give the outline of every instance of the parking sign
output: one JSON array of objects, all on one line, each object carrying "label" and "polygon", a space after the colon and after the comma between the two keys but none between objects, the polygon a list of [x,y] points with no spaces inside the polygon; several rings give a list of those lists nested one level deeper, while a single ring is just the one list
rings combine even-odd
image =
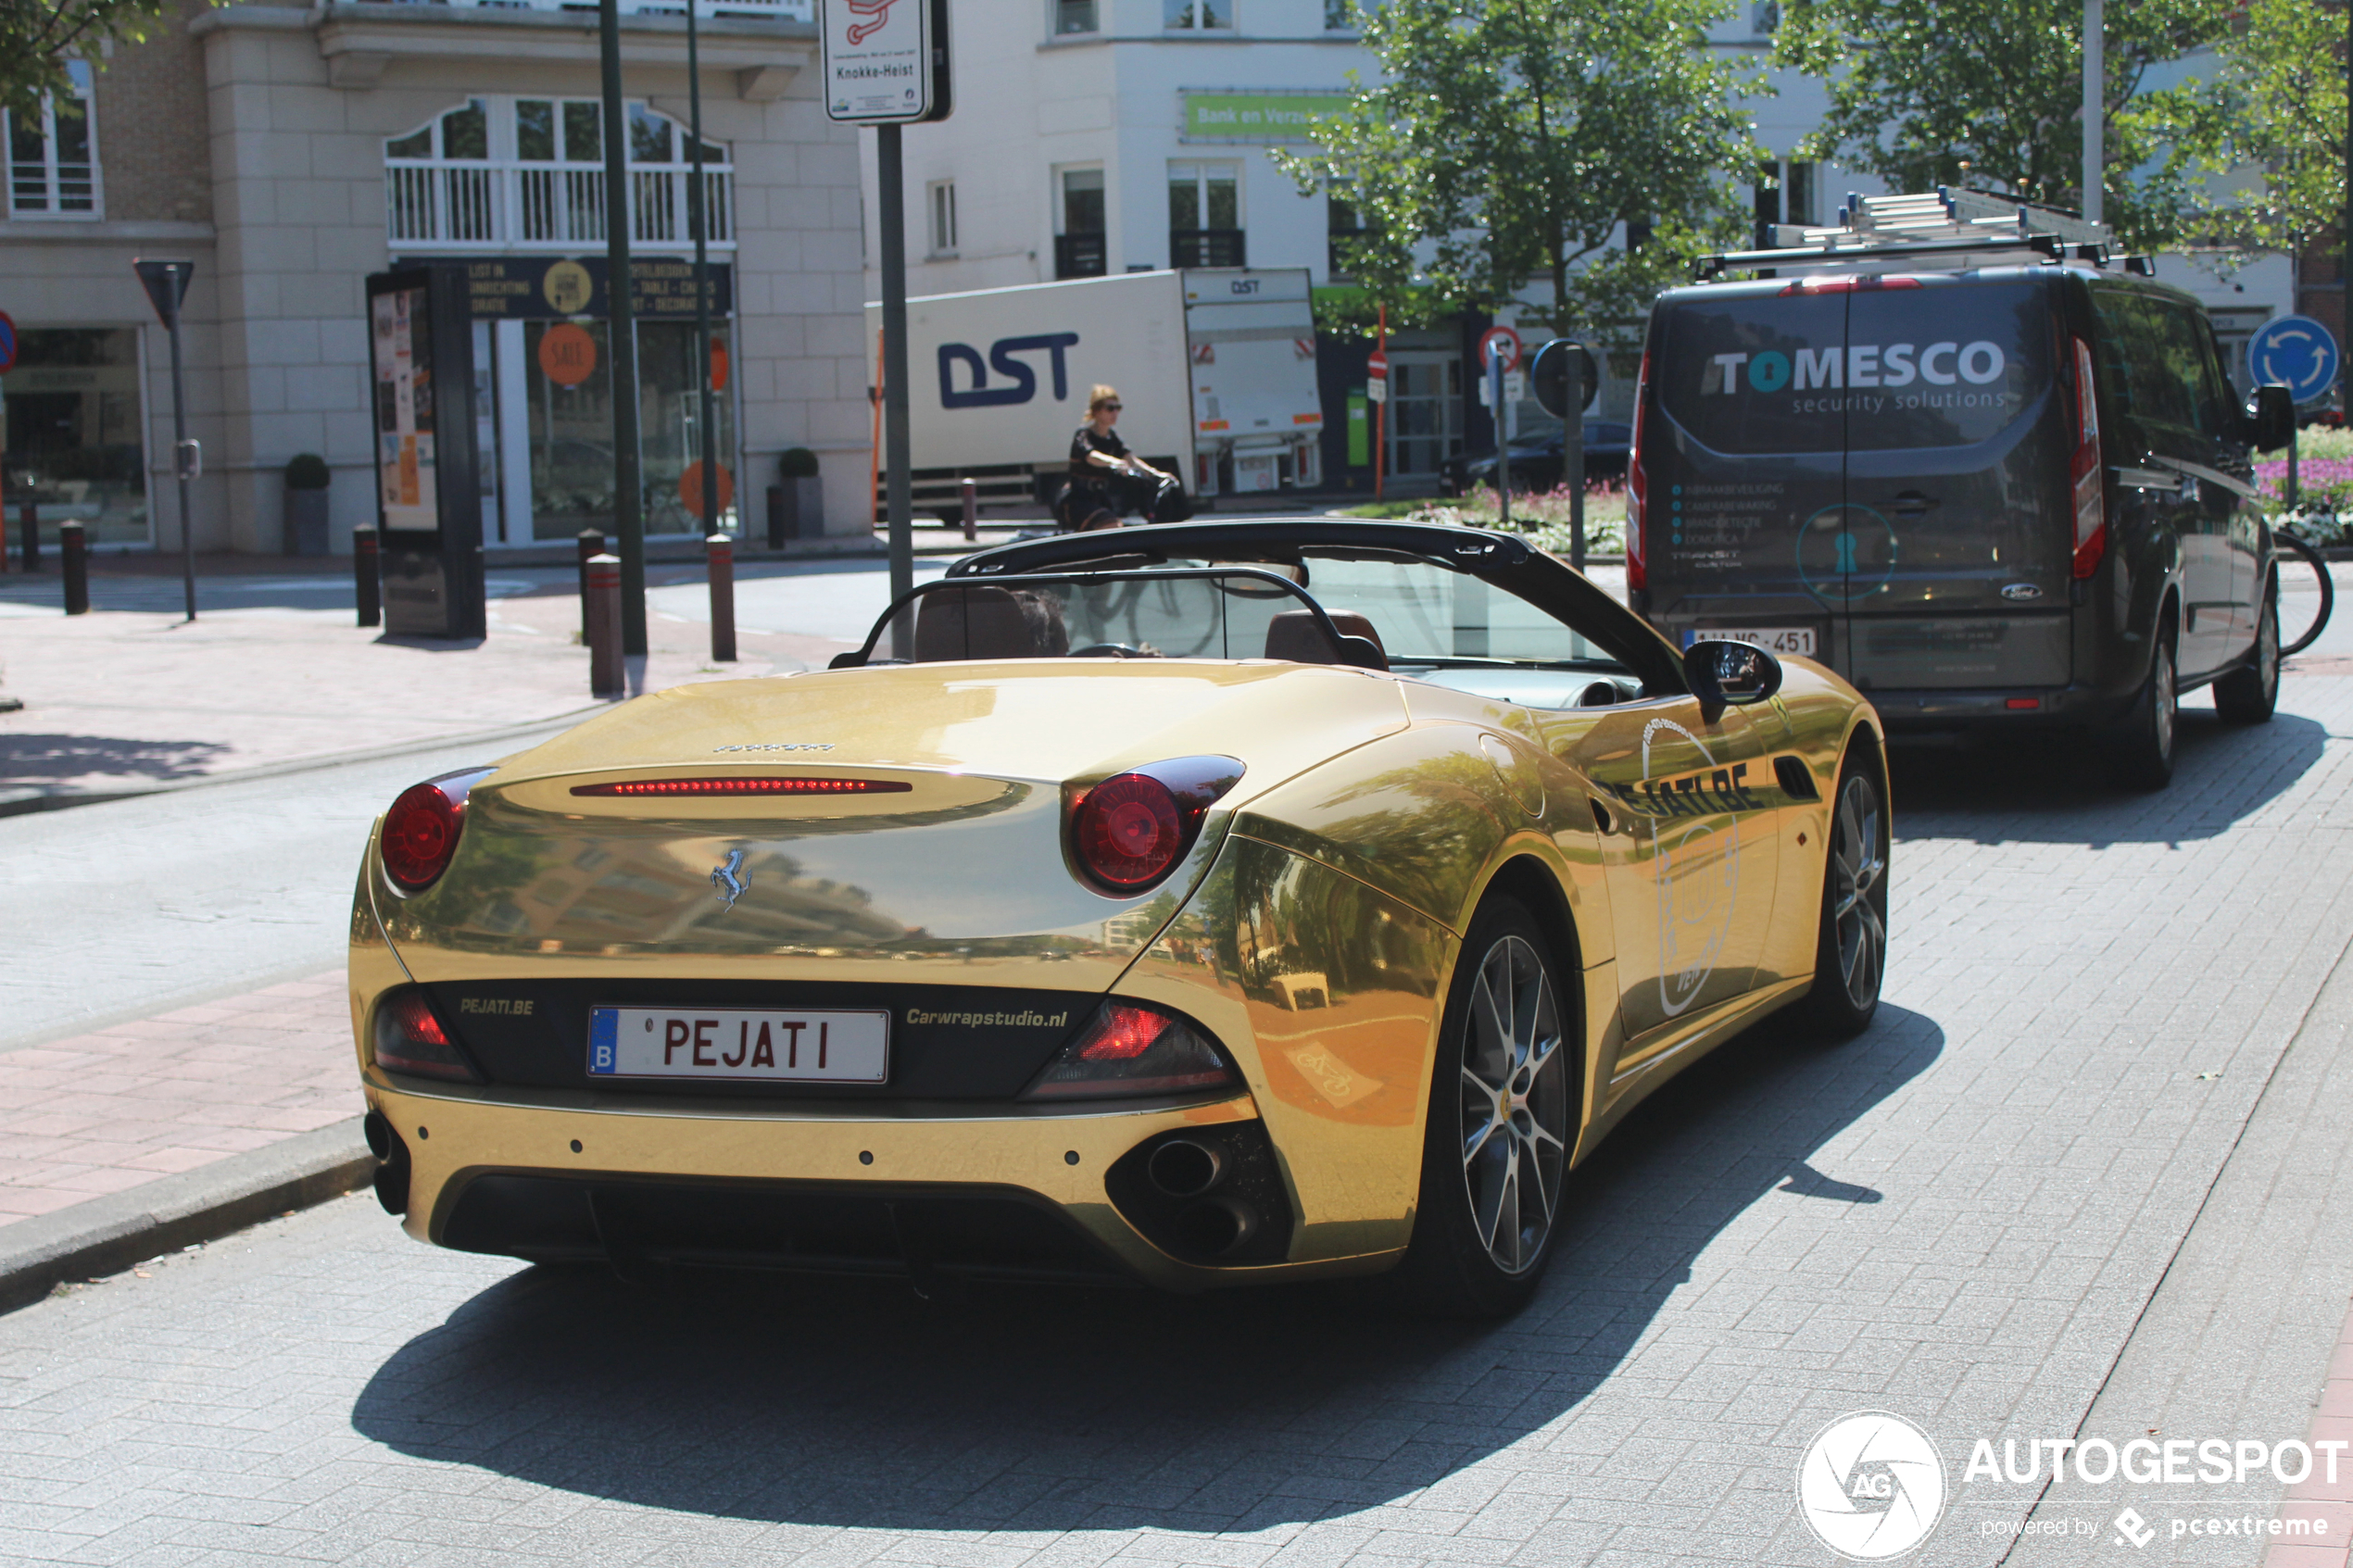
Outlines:
[{"label": "parking sign", "polygon": [[824,85],[828,117],[835,121],[860,124],[887,124],[945,119],[950,108],[946,0],[821,0]]}]

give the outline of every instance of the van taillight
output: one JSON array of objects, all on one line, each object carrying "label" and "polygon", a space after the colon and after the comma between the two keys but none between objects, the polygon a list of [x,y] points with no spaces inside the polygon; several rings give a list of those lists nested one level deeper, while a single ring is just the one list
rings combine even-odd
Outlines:
[{"label": "van taillight", "polygon": [[1625,537],[1627,581],[1629,591],[1646,588],[1646,556],[1644,532],[1647,479],[1643,458],[1646,395],[1651,362],[1646,351],[1640,365],[1634,396],[1634,411],[1628,468]]},{"label": "van taillight", "polygon": [[2079,580],[2091,578],[2100,562],[2106,544],[2104,464],[2096,408],[2092,354],[2088,346],[2081,338],[2074,340],[2077,439],[2070,469],[2074,511],[2072,576]]}]

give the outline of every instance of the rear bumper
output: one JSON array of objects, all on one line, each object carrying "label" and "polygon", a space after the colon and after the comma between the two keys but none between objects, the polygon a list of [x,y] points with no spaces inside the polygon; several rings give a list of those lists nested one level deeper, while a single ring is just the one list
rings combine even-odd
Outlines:
[{"label": "rear bumper", "polygon": [[1972,731],[2077,731],[2108,725],[2126,716],[2137,693],[2119,695],[2084,685],[2060,687],[1949,690],[1869,689],[1865,693],[1891,734]]},{"label": "rear bumper", "polygon": [[1396,1252],[1305,1262],[1194,1263],[1172,1255],[1132,1224],[1112,1192],[1139,1207],[1125,1157],[1160,1135],[1257,1138],[1260,1125],[1249,1095],[1205,1106],[921,1119],[902,1106],[881,1113],[588,1105],[585,1097],[493,1089],[427,1091],[369,1070],[365,1098],[399,1136],[408,1233],[433,1244],[550,1261],[600,1257],[820,1272],[1119,1280],[1185,1291],[1265,1280],[1377,1272],[1395,1261]]}]

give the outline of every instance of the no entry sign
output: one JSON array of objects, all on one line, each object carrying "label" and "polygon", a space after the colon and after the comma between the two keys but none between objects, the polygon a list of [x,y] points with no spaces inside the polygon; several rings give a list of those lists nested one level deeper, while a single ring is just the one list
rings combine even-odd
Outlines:
[{"label": "no entry sign", "polygon": [[1368,378],[1375,380],[1385,380],[1389,372],[1389,363],[1384,351],[1377,349],[1367,356],[1366,371]]}]

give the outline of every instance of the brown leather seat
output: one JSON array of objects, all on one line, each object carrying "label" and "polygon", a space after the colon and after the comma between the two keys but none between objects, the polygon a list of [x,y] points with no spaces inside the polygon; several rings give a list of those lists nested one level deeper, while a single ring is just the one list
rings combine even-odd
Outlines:
[{"label": "brown leather seat", "polygon": [[914,656],[917,662],[1038,658],[1044,655],[1031,620],[1012,590],[994,586],[975,586],[928,593],[919,601]]},{"label": "brown leather seat", "polygon": [[[1365,659],[1346,657],[1318,623],[1313,612],[1304,609],[1277,612],[1269,621],[1265,648],[1265,658],[1307,663],[1362,665]],[[1375,668],[1387,669],[1385,647],[1377,630],[1365,616],[1353,611],[1333,610],[1327,612],[1334,629],[1344,636],[1363,639],[1369,644],[1376,659]]]}]

